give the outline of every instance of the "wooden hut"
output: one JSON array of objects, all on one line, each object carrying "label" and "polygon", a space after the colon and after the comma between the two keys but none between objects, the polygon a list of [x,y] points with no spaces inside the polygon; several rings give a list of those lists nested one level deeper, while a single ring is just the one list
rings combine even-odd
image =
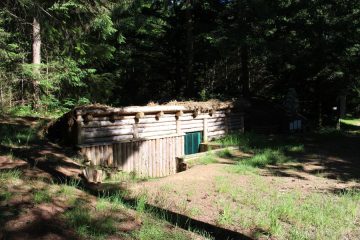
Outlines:
[{"label": "wooden hut", "polygon": [[93,105],[80,107],[67,114],[59,122],[66,123],[67,128],[60,128],[55,125],[51,127],[61,132],[62,138],[78,147],[82,155],[94,164],[114,168],[128,172],[134,172],[140,176],[161,177],[176,173],[177,167],[176,158],[184,155],[198,152],[200,143],[224,136],[229,133],[242,132],[244,128],[244,121],[242,108],[232,102],[213,102],[174,102],[164,105],[134,106],[115,108],[99,105]]}]

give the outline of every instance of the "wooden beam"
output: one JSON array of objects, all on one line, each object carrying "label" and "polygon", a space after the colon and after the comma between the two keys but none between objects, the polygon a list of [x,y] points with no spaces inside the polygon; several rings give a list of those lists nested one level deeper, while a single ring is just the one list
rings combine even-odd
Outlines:
[{"label": "wooden beam", "polygon": [[161,111],[157,113],[155,117],[157,121],[158,120],[163,116],[164,116],[164,113],[165,112]]},{"label": "wooden beam", "polygon": [[194,118],[195,118],[200,114],[202,113],[198,110],[194,110],[192,115],[193,117]]},{"label": "wooden beam", "polygon": [[144,117],[145,115],[145,113],[143,112],[137,112],[135,116],[136,119],[140,119]]},{"label": "wooden beam", "polygon": [[182,125],[181,120],[179,120],[178,116],[176,119],[176,130],[177,134],[181,134],[182,132],[181,127],[182,129],[181,125],[181,123]]},{"label": "wooden beam", "polygon": [[178,119],[179,118],[184,114],[183,111],[178,111],[177,113],[176,111],[175,117]]},{"label": "wooden beam", "polygon": [[185,111],[187,107],[181,106],[169,106],[167,105],[163,106],[159,105],[161,106],[132,106],[120,108],[113,108],[109,107],[107,108],[91,109],[87,109],[85,108],[76,110],[76,114],[92,113],[97,114],[109,113],[128,114],[135,114],[140,112],[147,113],[156,113],[161,111],[166,112],[172,112]]}]

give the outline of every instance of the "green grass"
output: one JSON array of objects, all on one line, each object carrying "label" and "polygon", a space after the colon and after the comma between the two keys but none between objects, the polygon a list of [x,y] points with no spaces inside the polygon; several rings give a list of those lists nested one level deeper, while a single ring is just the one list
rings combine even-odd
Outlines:
[{"label": "green grass", "polygon": [[339,239],[345,236],[346,233],[360,227],[358,222],[360,215],[360,191],[350,191],[341,193],[337,195],[329,193],[313,193],[304,195],[296,191],[281,193],[270,184],[264,182],[260,176],[253,176],[251,179],[251,188],[247,188],[234,186],[231,181],[223,177],[216,179],[216,189],[221,193],[219,201],[223,210],[219,215],[218,223],[225,226],[238,225],[244,228],[257,229],[262,229],[264,233],[277,239]]},{"label": "green grass", "polygon": [[51,195],[50,194],[48,190],[47,191],[46,189],[37,191],[33,194],[33,198],[34,202],[38,204],[43,203],[48,203],[52,201]]},{"label": "green grass", "polygon": [[263,168],[269,165],[280,165],[289,162],[293,162],[296,160],[286,155],[282,150],[265,149],[263,150],[258,150],[253,157],[241,159],[238,159],[238,160],[237,164],[230,166],[227,168],[230,172],[242,174],[257,173],[258,173],[259,168]]},{"label": "green grass", "polygon": [[250,132],[242,134],[230,135],[225,136],[217,141],[216,142],[221,144],[225,146],[239,146],[242,151],[247,152],[252,152],[256,151],[258,152],[262,150],[268,149],[279,150],[286,152],[302,152],[305,150],[303,145],[298,137],[289,135],[290,136],[275,135],[267,136]]},{"label": "green grass", "polygon": [[147,180],[149,180],[149,178],[143,177],[141,177],[137,175],[133,172],[129,173],[120,171],[113,173],[102,182],[107,183],[113,183],[124,182],[128,182],[135,183]]},{"label": "green grass", "polygon": [[176,229],[172,229],[168,228],[167,227],[165,223],[161,221],[156,221],[149,219],[145,219],[141,228],[135,235],[135,237],[141,240],[166,240],[170,239],[177,240],[185,240],[189,239],[189,236],[188,236],[184,233]]},{"label": "green grass", "polygon": [[0,182],[1,184],[5,184],[6,181],[10,181],[19,180],[22,174],[20,170],[16,169],[11,169],[13,170],[1,170],[0,173]]},{"label": "green grass", "polygon": [[257,173],[259,168],[263,168],[269,165],[274,165],[283,164],[287,162],[295,161],[295,159],[291,157],[291,154],[303,153],[305,150],[304,144],[301,143],[301,139],[295,136],[279,136],[281,135],[268,136],[252,133],[251,132],[242,134],[225,136],[224,138],[218,140],[218,142],[226,146],[231,145],[238,145],[242,151],[254,154],[254,156],[249,158],[234,158],[230,151],[226,150],[222,152],[218,153],[218,157],[229,158],[238,162],[238,163],[228,168],[231,172],[241,173],[239,174]]},{"label": "green grass", "polygon": [[353,119],[349,118],[351,119],[341,119],[340,122],[348,125],[359,126],[360,128],[360,119]]},{"label": "green grass", "polygon": [[206,165],[218,162],[217,159],[216,155],[211,152],[207,152],[206,154],[202,156],[195,159],[193,159],[188,161],[189,166],[200,165]]},{"label": "green grass", "polygon": [[0,189],[2,192],[0,192],[0,202],[2,201],[6,202],[10,200],[12,197],[13,195],[14,194],[8,191],[4,191],[3,189]]},{"label": "green grass", "polygon": [[8,124],[2,124],[4,125],[0,125],[0,144],[8,146],[25,146],[32,142],[36,139],[36,130],[33,128],[24,126]]},{"label": "green grass", "polygon": [[35,110],[29,105],[20,105],[15,107],[14,107],[7,110],[7,113],[15,117],[24,117],[28,116],[37,117],[44,117],[57,118],[61,116],[70,110],[69,108],[66,108],[60,105],[56,106],[55,108],[51,110],[41,109]]},{"label": "green grass", "polygon": [[108,236],[116,232],[115,224],[115,220],[110,216],[102,216],[101,218],[93,216],[89,210],[85,208],[80,206],[76,206],[76,207],[68,211],[64,214],[65,218],[70,226],[74,228],[77,234],[86,239],[104,239]]},{"label": "green grass", "polygon": [[98,202],[96,205],[96,209],[100,211],[103,211],[111,209],[115,210],[119,209],[123,209],[132,206],[127,206],[124,202],[123,200],[125,195],[128,194],[125,192],[116,192],[112,194],[106,193],[101,194],[103,195],[98,196]]},{"label": "green grass", "polygon": [[216,153],[216,157],[217,156],[221,158],[232,158],[233,156],[231,152],[228,148],[225,149]]}]

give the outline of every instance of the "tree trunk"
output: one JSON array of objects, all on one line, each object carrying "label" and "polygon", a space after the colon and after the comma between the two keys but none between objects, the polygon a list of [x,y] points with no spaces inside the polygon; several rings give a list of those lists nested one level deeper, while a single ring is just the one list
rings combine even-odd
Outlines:
[{"label": "tree trunk", "polygon": [[33,97],[35,109],[36,108],[38,107],[39,99],[39,92],[40,94],[39,83],[40,68],[41,60],[41,27],[39,21],[34,16],[32,28],[33,28],[33,34],[32,55],[33,73],[33,83],[34,93]]},{"label": "tree trunk", "polygon": [[249,72],[249,58],[248,47],[247,45],[243,45],[241,48],[241,78],[242,88],[242,92],[245,97],[248,97],[250,93],[250,89]]},{"label": "tree trunk", "polygon": [[341,95],[340,98],[339,108],[341,109],[339,109],[340,113],[340,118],[344,118],[346,115],[346,95]]},{"label": "tree trunk", "polygon": [[187,41],[186,43],[187,53],[187,57],[186,78],[186,88],[187,90],[186,95],[189,97],[193,97],[195,94],[195,89],[193,75],[193,67],[194,53],[193,28],[193,21],[192,10],[193,6],[192,0],[187,0],[186,17]]}]

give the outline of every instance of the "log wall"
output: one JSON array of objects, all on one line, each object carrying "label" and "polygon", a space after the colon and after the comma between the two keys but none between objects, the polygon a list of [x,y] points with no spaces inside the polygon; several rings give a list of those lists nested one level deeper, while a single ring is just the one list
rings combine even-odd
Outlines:
[{"label": "log wall", "polygon": [[181,114],[176,118],[176,112],[159,114],[155,113],[148,113],[136,119],[135,114],[123,115],[93,115],[89,117],[84,113],[77,115],[77,122],[78,146],[85,157],[95,165],[113,167],[128,172],[134,172],[141,176],[150,177],[160,177],[169,175],[176,172],[176,157],[184,156],[184,134],[190,132],[203,131],[204,141],[215,139],[234,132],[242,132],[244,127],[243,116],[241,113],[221,111],[216,111],[212,114],[206,113],[194,113],[189,111]]}]

